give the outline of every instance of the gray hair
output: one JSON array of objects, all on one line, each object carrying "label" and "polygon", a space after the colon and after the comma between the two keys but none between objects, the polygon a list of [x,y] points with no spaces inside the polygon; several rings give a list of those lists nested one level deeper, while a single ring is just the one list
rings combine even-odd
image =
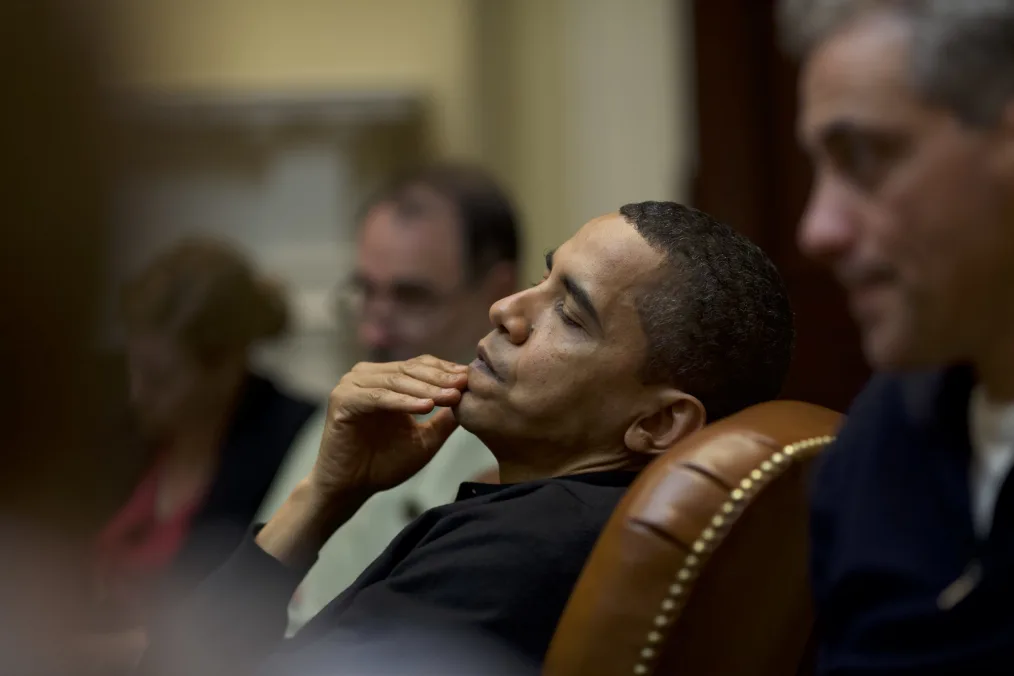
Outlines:
[{"label": "gray hair", "polygon": [[882,13],[903,20],[911,30],[910,70],[913,86],[927,102],[950,109],[965,123],[974,126],[989,126],[997,123],[1006,103],[1014,97],[1014,0],[780,0],[778,10],[779,33],[784,48],[796,57],[803,58],[820,43],[863,16],[873,13]]}]

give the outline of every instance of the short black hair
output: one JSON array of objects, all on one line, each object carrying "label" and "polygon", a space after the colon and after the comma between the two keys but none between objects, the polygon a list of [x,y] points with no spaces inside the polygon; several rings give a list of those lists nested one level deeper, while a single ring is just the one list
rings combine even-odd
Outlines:
[{"label": "short black hair", "polygon": [[371,209],[380,204],[392,204],[405,216],[416,215],[421,207],[413,197],[413,189],[421,187],[431,190],[452,204],[456,210],[460,223],[465,255],[465,271],[468,282],[474,282],[482,278],[492,265],[503,261],[518,266],[521,241],[519,221],[516,211],[506,192],[488,172],[473,164],[454,161],[442,161],[413,169],[398,176],[384,187],[367,202],[359,220]]},{"label": "short black hair", "polygon": [[795,338],[794,321],[787,291],[775,265],[758,246],[733,229],[699,210],[672,202],[646,202],[624,205],[620,213],[653,248],[665,256],[657,284],[643,291],[637,302],[641,323],[649,345],[642,375],[646,383],[670,383],[699,399],[705,407],[708,421],[717,420],[752,405],[778,397],[788,370]]}]

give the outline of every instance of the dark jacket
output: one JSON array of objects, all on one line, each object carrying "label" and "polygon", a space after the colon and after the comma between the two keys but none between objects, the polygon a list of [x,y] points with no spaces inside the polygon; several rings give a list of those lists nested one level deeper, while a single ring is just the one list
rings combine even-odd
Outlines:
[{"label": "dark jacket", "polygon": [[397,630],[441,628],[442,636],[491,636],[527,663],[540,664],[574,584],[600,532],[634,475],[626,472],[604,472],[511,485],[463,484],[456,502],[427,511],[404,530],[354,584],[331,603],[294,638],[283,643],[287,603],[305,571],[289,569],[259,549],[251,538],[155,633],[141,673],[255,673],[258,666],[272,673],[287,673],[314,660],[337,670],[344,656],[368,643],[382,643]]},{"label": "dark jacket", "polygon": [[[1014,482],[1008,477],[998,498],[992,531],[986,541],[979,541],[974,532],[970,506],[968,405],[974,379],[970,368],[956,368],[941,372],[901,377],[876,376],[856,401],[837,442],[826,452],[815,481],[812,502],[812,569],[820,642],[819,673],[827,676],[870,675],[1014,674]],[[940,595],[960,578],[969,582],[967,596],[948,609]]]}]

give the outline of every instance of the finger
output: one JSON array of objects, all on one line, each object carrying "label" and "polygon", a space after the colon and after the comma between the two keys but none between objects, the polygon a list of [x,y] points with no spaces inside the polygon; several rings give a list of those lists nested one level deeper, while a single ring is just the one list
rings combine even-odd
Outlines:
[{"label": "finger", "polygon": [[467,371],[451,371],[419,362],[405,362],[400,369],[401,372],[416,379],[441,387],[449,387],[462,388],[467,385]]},{"label": "finger", "polygon": [[468,366],[440,359],[427,355],[406,361],[390,362],[359,362],[352,367],[349,373],[378,373],[405,372],[407,368],[423,365],[430,371],[434,370],[451,374],[467,373]]},{"label": "finger", "polygon": [[391,412],[402,412],[416,414],[428,413],[436,406],[432,399],[418,397],[381,388],[357,388],[352,390],[342,403],[342,407],[351,412],[362,414],[380,411]]},{"label": "finger", "polygon": [[434,452],[442,446],[458,426],[458,422],[455,418],[451,409],[443,408],[428,420],[419,426],[422,443],[427,450]]},{"label": "finger", "polygon": [[357,387],[365,389],[381,388],[423,399],[444,400],[460,394],[459,389],[452,387],[444,387],[426,382],[402,373],[365,373],[356,376],[354,380]]},{"label": "finger", "polygon": [[418,363],[433,367],[438,368],[454,373],[459,373],[467,370],[467,366],[435,357],[431,355],[423,355],[405,363]]}]

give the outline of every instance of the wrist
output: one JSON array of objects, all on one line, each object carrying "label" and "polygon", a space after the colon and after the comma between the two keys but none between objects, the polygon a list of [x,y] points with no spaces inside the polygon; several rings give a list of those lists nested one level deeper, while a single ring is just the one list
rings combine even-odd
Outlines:
[{"label": "wrist", "polygon": [[333,533],[352,517],[369,497],[364,491],[321,486],[308,476],[298,484],[280,508],[256,536],[256,543],[269,554],[287,565],[297,568],[308,568],[313,562],[317,554]]},{"label": "wrist", "polygon": [[318,474],[318,469],[315,465],[311,472],[299,482],[292,493],[301,492],[305,500],[309,503],[317,505],[322,509],[328,509],[340,511],[345,504],[361,504],[376,492],[358,485],[347,484],[343,482],[337,483]]}]

